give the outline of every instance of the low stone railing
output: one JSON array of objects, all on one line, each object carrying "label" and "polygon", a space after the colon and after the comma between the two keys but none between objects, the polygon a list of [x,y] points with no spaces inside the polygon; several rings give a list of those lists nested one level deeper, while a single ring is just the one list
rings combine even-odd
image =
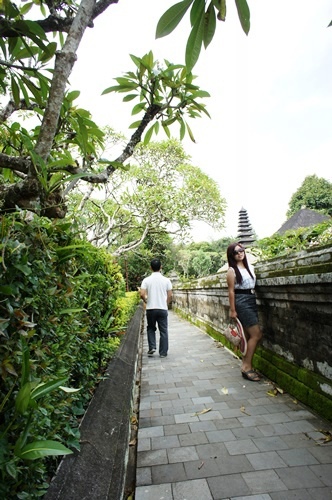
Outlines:
[{"label": "low stone railing", "polygon": [[[257,279],[257,299],[259,311],[259,318],[263,331],[263,339],[255,354],[254,363],[255,367],[284,390],[288,392],[327,419],[332,420],[332,246],[324,246],[255,264]],[[229,313],[228,295],[225,272],[196,280],[184,285],[174,283],[173,309],[223,343],[230,347],[222,333],[228,323]]]}]

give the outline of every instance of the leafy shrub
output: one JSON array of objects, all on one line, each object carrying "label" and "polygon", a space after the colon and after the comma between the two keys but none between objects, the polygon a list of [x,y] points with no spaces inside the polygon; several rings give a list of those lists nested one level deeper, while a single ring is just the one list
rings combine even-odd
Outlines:
[{"label": "leafy shrub", "polygon": [[332,242],[332,219],[317,225],[305,228],[301,228],[296,230],[290,230],[281,235],[280,234],[276,234],[270,237],[259,240],[253,248],[251,252],[263,259],[263,260],[284,255],[316,246],[324,245]]},{"label": "leafy shrub", "polygon": [[126,299],[123,279],[119,267],[105,250],[97,249],[76,234],[71,223],[40,219],[26,220],[23,215],[16,214],[1,218],[0,235],[0,358],[1,362],[0,451],[0,498],[36,498],[44,495],[57,464],[54,455],[62,455],[79,446],[79,418],[83,413],[98,381],[121,341],[113,332],[125,327],[138,301],[137,294]]}]

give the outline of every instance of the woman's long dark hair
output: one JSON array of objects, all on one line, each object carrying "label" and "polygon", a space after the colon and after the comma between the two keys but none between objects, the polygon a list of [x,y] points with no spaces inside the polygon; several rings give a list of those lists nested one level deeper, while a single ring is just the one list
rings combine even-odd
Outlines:
[{"label": "woman's long dark hair", "polygon": [[[243,280],[241,273],[238,268],[237,263],[235,259],[234,252],[236,247],[238,246],[242,249],[245,250],[242,244],[237,242],[229,245],[227,249],[227,258],[229,267],[233,268],[236,276],[236,280],[237,284],[241,284]],[[254,279],[254,278],[249,268],[249,265],[247,260],[246,253],[242,262],[244,266],[247,270],[251,277]]]}]

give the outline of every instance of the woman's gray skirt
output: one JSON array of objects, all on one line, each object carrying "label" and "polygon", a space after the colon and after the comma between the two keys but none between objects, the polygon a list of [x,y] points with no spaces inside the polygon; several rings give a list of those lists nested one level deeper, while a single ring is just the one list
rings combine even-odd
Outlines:
[{"label": "woman's gray skirt", "polygon": [[244,327],[249,327],[258,324],[258,311],[257,309],[256,298],[254,294],[236,294],[235,297],[235,301],[236,311],[239,319]]}]

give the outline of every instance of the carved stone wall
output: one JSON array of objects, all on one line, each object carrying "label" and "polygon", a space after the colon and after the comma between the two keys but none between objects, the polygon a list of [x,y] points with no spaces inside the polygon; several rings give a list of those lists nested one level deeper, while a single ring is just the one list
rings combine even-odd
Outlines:
[{"label": "carved stone wall", "polygon": [[[263,330],[263,339],[255,357],[255,366],[269,378],[279,384],[290,393],[332,421],[332,246],[326,246],[255,264],[257,279],[257,297],[260,323]],[[229,310],[226,272],[187,283],[186,285],[174,284],[173,308],[178,312],[227,345],[222,333],[228,322]]]}]

